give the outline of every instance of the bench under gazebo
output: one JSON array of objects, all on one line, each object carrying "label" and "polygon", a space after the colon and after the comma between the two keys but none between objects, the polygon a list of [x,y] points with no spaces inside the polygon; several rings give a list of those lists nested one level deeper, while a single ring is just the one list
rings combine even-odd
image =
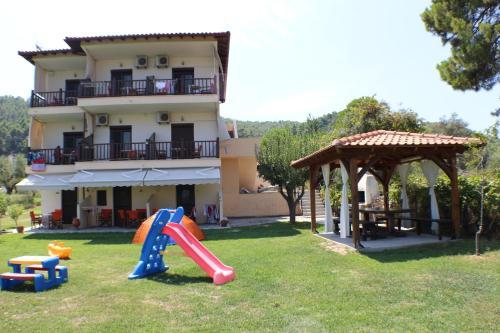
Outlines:
[{"label": "bench under gazebo", "polygon": [[[433,134],[402,132],[379,130],[337,139],[327,146],[292,163],[293,168],[309,168],[309,179],[311,189],[315,189],[321,179],[320,170],[325,182],[325,204],[326,208],[325,225],[326,232],[333,232],[332,213],[329,200],[329,178],[330,170],[334,168],[340,168],[342,177],[342,196],[340,214],[340,237],[345,238],[349,236],[352,222],[352,240],[355,248],[362,248],[360,231],[358,183],[365,173],[370,172],[383,187],[384,210],[389,217],[389,184],[392,176],[397,170],[401,176],[402,190],[402,209],[408,209],[408,199],[406,193],[406,184],[409,163],[420,161],[422,169],[430,187],[431,207],[431,216],[429,220],[440,221],[437,203],[433,188],[440,169],[448,176],[451,182],[451,218],[452,234],[457,238],[460,231],[460,205],[457,170],[457,155],[461,154],[470,147],[483,145],[478,138],[457,137]],[[310,191],[311,213],[311,230],[315,233],[317,228],[314,191]],[[350,221],[347,192],[348,180],[350,184],[352,213]]]}]

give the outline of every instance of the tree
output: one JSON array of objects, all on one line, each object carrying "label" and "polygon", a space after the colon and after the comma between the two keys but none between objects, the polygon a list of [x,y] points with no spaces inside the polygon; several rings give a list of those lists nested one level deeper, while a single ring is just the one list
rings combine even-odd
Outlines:
[{"label": "tree", "polygon": [[8,207],[7,211],[7,215],[13,220],[16,226],[17,228],[18,226],[18,221],[19,217],[23,214],[24,210],[24,208],[22,205],[16,204]]},{"label": "tree", "polygon": [[422,121],[415,112],[409,110],[391,111],[389,105],[384,102],[380,102],[373,96],[371,97],[361,97],[350,102],[343,111],[339,112],[337,119],[333,127],[333,137],[335,138],[378,130],[390,130],[414,132],[420,132],[422,129]]},{"label": "tree", "polygon": [[433,0],[432,5],[423,12],[421,17],[428,31],[440,37],[443,45],[451,45],[451,56],[447,59],[437,65],[441,78],[455,89],[462,90],[471,90],[490,89],[500,81],[500,3],[496,0]]},{"label": "tree", "polygon": [[459,117],[456,113],[452,113],[449,118],[445,116],[441,117],[438,122],[430,122],[425,125],[425,131],[429,133],[441,134],[445,135],[465,137],[474,135],[474,132],[468,127],[468,123]]},{"label": "tree", "polygon": [[3,155],[19,153],[23,151],[27,144],[27,139],[29,128],[28,105],[27,101],[20,97],[4,96],[0,96],[0,155]]},{"label": "tree", "polygon": [[0,156],[0,184],[4,186],[8,194],[11,194],[16,184],[20,181],[25,177],[25,172],[26,160],[23,156],[19,154],[20,155]]},{"label": "tree", "polygon": [[258,174],[268,181],[273,185],[278,187],[279,192],[286,201],[289,209],[290,223],[294,224],[296,221],[296,206],[304,194],[305,184],[308,178],[308,170],[303,168],[301,169],[295,169],[290,166],[291,162],[300,158],[314,151],[318,146],[319,140],[313,135],[306,136],[294,135],[290,127],[270,129],[263,137],[260,146],[258,154]]}]

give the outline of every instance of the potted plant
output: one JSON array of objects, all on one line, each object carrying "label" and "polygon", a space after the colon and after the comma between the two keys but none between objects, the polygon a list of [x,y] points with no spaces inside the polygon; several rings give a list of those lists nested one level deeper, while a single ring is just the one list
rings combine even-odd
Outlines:
[{"label": "potted plant", "polygon": [[23,206],[16,204],[18,205],[13,205],[8,207],[7,211],[7,215],[15,222],[16,228],[18,233],[23,233],[24,231],[24,226],[20,225],[18,225],[18,220],[20,215],[22,215],[24,208]]},{"label": "potted plant", "polygon": [[72,225],[77,229],[79,228],[80,224],[80,220],[76,217],[74,217],[72,221]]}]

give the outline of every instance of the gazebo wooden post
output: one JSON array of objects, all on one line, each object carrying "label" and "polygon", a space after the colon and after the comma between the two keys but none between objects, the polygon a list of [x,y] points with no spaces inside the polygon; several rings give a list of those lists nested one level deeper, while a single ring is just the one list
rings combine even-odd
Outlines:
[{"label": "gazebo wooden post", "polygon": [[311,165],[309,171],[309,176],[310,192],[309,190],[310,198],[310,202],[311,224],[311,230],[313,233],[317,233],[316,212],[315,190],[318,178],[318,174],[319,168],[315,165]]},{"label": "gazebo wooden post", "polygon": [[355,248],[361,248],[360,240],[359,217],[359,205],[358,182],[358,173],[357,168],[358,170],[357,160],[351,159],[349,162],[349,176],[351,191],[351,204],[353,235],[352,233],[353,244]]},{"label": "gazebo wooden post", "polygon": [[387,224],[389,230],[387,231],[392,232],[393,222],[392,216],[389,213],[390,204],[389,201],[389,184],[395,169],[395,166],[392,166],[392,165],[387,167],[384,171],[382,181],[383,189],[384,211],[385,215],[388,219]]},{"label": "gazebo wooden post", "polygon": [[450,160],[450,171],[451,193],[451,213],[454,236],[458,238],[460,235],[460,201],[458,183],[458,179],[456,161],[456,156],[453,156]]}]

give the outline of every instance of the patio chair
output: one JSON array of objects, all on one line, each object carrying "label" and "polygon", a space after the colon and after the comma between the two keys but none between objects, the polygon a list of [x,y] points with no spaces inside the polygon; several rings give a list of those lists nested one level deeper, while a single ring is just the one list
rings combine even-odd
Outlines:
[{"label": "patio chair", "polygon": [[105,226],[111,226],[112,220],[112,209],[101,209],[99,216],[99,222],[101,226],[107,225]]},{"label": "patio chair", "polygon": [[38,224],[38,228],[40,228],[42,225],[42,216],[41,214],[37,215],[32,211],[30,211],[31,225],[32,229],[33,228]]},{"label": "patio chair", "polygon": [[138,226],[140,222],[137,210],[130,210],[128,211],[127,212],[127,218],[129,223],[134,227],[138,227]]},{"label": "patio chair", "polygon": [[58,209],[58,210],[53,211],[51,215],[52,215],[52,218],[49,228],[53,229],[55,228],[62,229],[62,221],[63,223],[62,216],[62,210]]},{"label": "patio chair", "polygon": [[145,209],[137,209],[137,214],[139,219],[142,220],[146,219],[147,215],[147,210]]},{"label": "patio chair", "polygon": [[126,211],[122,209],[118,209],[120,210],[117,210],[117,215],[119,222],[120,226],[125,227],[129,226],[128,225],[127,216],[125,212]]}]

